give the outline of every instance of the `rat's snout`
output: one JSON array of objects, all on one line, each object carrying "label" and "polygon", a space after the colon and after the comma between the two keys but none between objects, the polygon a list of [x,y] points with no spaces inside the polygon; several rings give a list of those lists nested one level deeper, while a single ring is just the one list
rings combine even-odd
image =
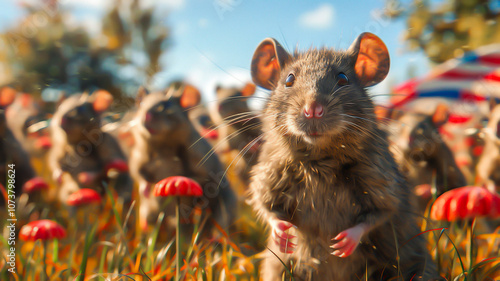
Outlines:
[{"label": "rat's snout", "polygon": [[325,110],[323,106],[315,101],[310,104],[305,106],[304,109],[304,116],[308,119],[315,118],[319,119],[322,118],[325,112]]}]

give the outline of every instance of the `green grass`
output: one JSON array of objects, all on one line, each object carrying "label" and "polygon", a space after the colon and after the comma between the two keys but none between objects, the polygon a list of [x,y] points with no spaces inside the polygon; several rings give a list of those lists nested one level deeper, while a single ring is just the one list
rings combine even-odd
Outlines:
[{"label": "green grass", "polygon": [[[56,220],[66,227],[68,236],[58,241],[56,258],[53,250],[55,245],[51,241],[47,245],[46,271],[51,273],[48,279],[52,281],[63,280],[175,280],[176,254],[175,245],[175,233],[167,233],[164,226],[167,222],[167,217],[161,214],[156,224],[151,226],[151,230],[144,232],[138,227],[137,212],[137,204],[132,204],[130,208],[124,207],[120,200],[114,200],[110,187],[103,207],[99,209],[80,209],[73,217],[63,208],[47,205],[45,210],[36,214],[32,214],[30,220],[49,217]],[[266,235],[260,225],[256,223],[250,208],[241,203],[239,217],[231,231],[215,226],[211,239],[203,238],[198,234],[212,222],[202,221],[200,212],[193,215],[194,233],[184,238],[181,273],[185,280],[258,280],[258,266],[265,250]],[[427,239],[429,249],[442,275],[449,280],[500,280],[500,228],[490,229],[491,220],[478,219],[473,222],[452,223],[436,222],[425,218],[421,227],[423,236]],[[44,267],[43,258],[43,243],[18,241],[16,245],[17,249],[17,276],[8,273],[6,263],[0,260],[0,280],[42,280]],[[293,264],[287,266],[285,280],[293,280]],[[8,246],[5,239],[0,239],[0,252],[5,253]],[[19,220],[18,227],[24,223]]]}]

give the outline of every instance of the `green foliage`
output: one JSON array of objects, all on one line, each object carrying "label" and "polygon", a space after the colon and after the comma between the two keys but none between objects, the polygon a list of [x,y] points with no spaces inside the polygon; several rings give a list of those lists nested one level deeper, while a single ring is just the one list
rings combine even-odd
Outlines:
[{"label": "green foliage", "polygon": [[[102,28],[96,34],[84,28],[86,23],[76,23],[72,15],[55,1],[41,1],[35,4],[25,4],[26,16],[18,23],[0,35],[0,62],[3,66],[8,77],[2,77],[2,84],[9,84],[21,91],[39,95],[47,87],[60,88],[70,93],[100,88],[109,91],[115,98],[134,93],[139,85],[146,84],[160,69],[159,58],[168,46],[169,30],[163,23],[163,15],[156,14],[153,9],[139,9],[140,0],[136,0],[127,5],[122,1],[116,0],[114,4],[102,19]],[[125,66],[135,72],[124,77],[120,70]],[[138,56],[142,58],[141,62],[133,59]],[[130,79],[131,75],[136,79]]]},{"label": "green foliage", "polygon": [[440,1],[414,0],[404,4],[399,0],[386,0],[385,14],[392,18],[401,18],[406,20],[407,29],[404,33],[404,39],[409,50],[423,50],[431,61],[440,63],[457,56],[461,55],[465,52],[487,44],[500,42],[500,3],[496,0],[450,0]]}]

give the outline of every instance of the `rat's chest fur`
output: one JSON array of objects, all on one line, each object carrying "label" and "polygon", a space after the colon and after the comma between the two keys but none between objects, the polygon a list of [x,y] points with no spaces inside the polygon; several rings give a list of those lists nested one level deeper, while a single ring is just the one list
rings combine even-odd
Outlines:
[{"label": "rat's chest fur", "polygon": [[275,165],[277,182],[269,191],[269,209],[281,213],[283,219],[291,222],[299,228],[304,235],[311,235],[325,237],[333,236],[344,229],[353,226],[356,218],[362,210],[358,188],[354,186],[355,182],[350,165],[341,165],[335,160],[331,158],[324,159],[296,161],[282,165]]}]

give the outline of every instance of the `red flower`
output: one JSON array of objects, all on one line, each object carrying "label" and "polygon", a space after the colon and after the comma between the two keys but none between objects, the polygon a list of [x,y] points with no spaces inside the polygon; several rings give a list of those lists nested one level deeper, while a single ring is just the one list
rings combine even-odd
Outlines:
[{"label": "red flower", "polygon": [[203,195],[203,191],[200,185],[195,181],[191,179],[185,177],[179,176],[173,176],[164,179],[160,181],[155,185],[154,192],[154,196],[189,196],[198,197]]},{"label": "red flower", "polygon": [[23,186],[23,192],[28,193],[32,193],[36,191],[49,189],[47,188],[49,187],[48,184],[40,177],[35,177],[26,182]]},{"label": "red flower", "polygon": [[71,206],[75,206],[86,205],[96,203],[94,204],[99,204],[101,201],[101,196],[95,190],[87,188],[83,188],[75,192],[70,195],[67,201],[67,204]]},{"label": "red flower", "polygon": [[20,231],[20,239],[24,241],[34,241],[39,239],[43,240],[60,239],[66,237],[66,231],[62,226],[55,222],[51,220],[37,220],[39,221],[34,221],[27,224],[22,227]]},{"label": "red flower", "polygon": [[482,216],[493,218],[500,216],[500,195],[491,192],[484,188],[475,186],[467,186],[464,187],[453,189],[446,192],[436,199],[431,210],[431,218],[435,220],[444,220],[451,221]]}]

